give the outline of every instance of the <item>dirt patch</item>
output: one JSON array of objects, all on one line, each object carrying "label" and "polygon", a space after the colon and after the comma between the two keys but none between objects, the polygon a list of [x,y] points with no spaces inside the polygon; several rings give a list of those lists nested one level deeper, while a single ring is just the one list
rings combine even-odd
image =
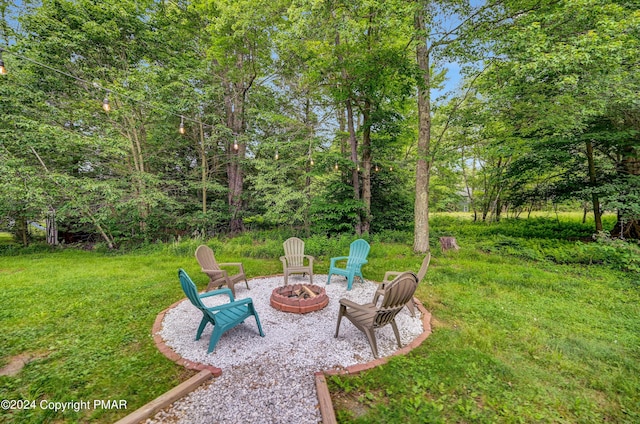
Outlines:
[{"label": "dirt patch", "polygon": [[332,395],[332,401],[334,406],[334,410],[344,410],[349,411],[353,418],[355,419],[366,415],[371,408],[364,404],[359,400],[361,394],[357,393],[350,393],[340,392]]},{"label": "dirt patch", "polygon": [[48,354],[44,353],[40,353],[26,352],[14,356],[10,358],[8,364],[0,368],[0,376],[16,376],[22,369],[26,365],[35,359],[45,358]]}]

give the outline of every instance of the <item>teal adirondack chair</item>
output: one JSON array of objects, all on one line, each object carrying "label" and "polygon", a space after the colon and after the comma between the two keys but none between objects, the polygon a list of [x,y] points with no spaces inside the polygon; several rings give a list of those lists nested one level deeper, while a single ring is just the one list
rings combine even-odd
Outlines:
[{"label": "teal adirondack chair", "polygon": [[[183,269],[179,269],[178,273],[181,285],[185,293],[193,305],[203,313],[203,317],[197,331],[195,340],[199,340],[204,329],[209,322],[213,325],[213,329],[207,354],[212,352],[223,333],[241,323],[247,318],[254,315],[260,336],[265,337],[258,315],[255,309],[251,298],[246,298],[235,301],[232,293],[229,288],[223,288],[199,294],[194,283]],[[203,298],[224,294],[229,295],[229,303],[213,307],[207,307],[202,301]]]},{"label": "teal adirondack chair", "polygon": [[[361,270],[361,267],[368,262],[366,259],[370,249],[370,245],[363,239],[358,239],[351,243],[350,247],[349,256],[331,258],[330,267],[327,284],[330,284],[331,276],[333,274],[345,276],[348,284],[347,290],[351,290],[354,278],[357,276],[362,280],[364,280]],[[346,264],[344,268],[341,268],[336,265],[338,261],[343,261],[346,260]]]}]

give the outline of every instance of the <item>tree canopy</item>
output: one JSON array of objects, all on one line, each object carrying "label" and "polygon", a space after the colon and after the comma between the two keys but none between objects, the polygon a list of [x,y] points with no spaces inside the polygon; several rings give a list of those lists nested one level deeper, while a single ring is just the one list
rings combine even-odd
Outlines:
[{"label": "tree canopy", "polygon": [[[160,240],[186,235],[241,231],[246,228],[286,227],[296,232],[367,233],[389,229],[414,230],[416,252],[429,250],[429,211],[470,208],[477,219],[499,219],[502,212],[526,210],[547,202],[571,202],[595,213],[597,231],[603,230],[599,216],[604,210],[617,212],[619,220],[612,233],[629,238],[640,238],[640,73],[640,13],[637,1],[416,1],[376,0],[338,1],[126,1],[49,0],[37,2],[0,1],[0,48],[7,73],[0,76],[0,224],[28,244],[30,222],[58,227],[62,237],[88,237],[114,248],[124,243]],[[441,97],[450,63],[463,63],[463,79]]]}]

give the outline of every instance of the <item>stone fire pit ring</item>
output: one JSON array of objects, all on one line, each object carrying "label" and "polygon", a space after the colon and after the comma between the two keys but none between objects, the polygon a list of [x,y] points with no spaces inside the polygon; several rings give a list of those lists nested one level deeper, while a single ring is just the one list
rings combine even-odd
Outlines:
[{"label": "stone fire pit ring", "polygon": [[[276,309],[285,312],[304,314],[322,309],[328,305],[329,301],[325,288],[316,285],[308,284],[294,284],[277,287],[272,291],[270,302],[271,306]],[[293,293],[300,291],[307,292],[312,291],[316,296],[314,297],[310,296],[306,298],[292,297]]]}]

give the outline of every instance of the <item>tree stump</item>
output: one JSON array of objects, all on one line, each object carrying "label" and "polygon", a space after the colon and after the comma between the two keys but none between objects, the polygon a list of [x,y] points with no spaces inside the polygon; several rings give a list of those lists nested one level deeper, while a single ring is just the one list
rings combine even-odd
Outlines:
[{"label": "tree stump", "polygon": [[457,244],[455,237],[440,237],[439,242],[440,240],[441,248],[443,253],[447,251],[452,249],[456,251],[458,251],[460,248]]}]

